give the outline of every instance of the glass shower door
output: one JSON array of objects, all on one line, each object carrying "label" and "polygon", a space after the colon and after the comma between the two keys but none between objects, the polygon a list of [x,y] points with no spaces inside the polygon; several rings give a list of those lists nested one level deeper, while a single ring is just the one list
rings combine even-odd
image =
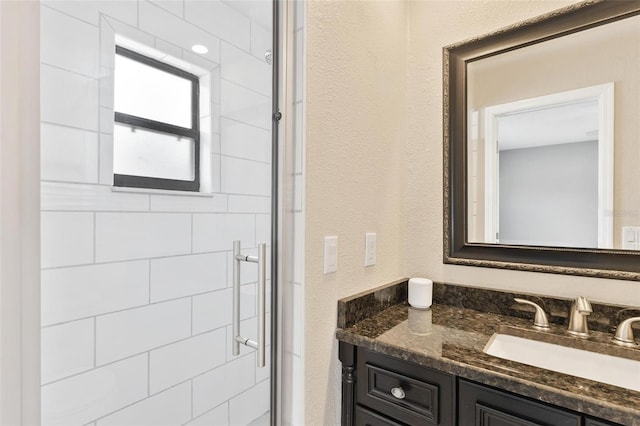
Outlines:
[{"label": "glass shower door", "polygon": [[[41,70],[42,376],[42,425],[224,425],[269,424],[270,396],[270,262],[259,260],[262,249],[267,256],[271,245],[271,207],[272,67],[268,61],[272,36],[272,7],[269,1],[174,0],[170,1],[48,1],[41,2]],[[134,66],[121,66],[115,48],[133,53]],[[239,324],[234,331],[234,269],[238,269],[237,303]],[[259,330],[264,330],[264,368],[259,349],[262,341]],[[117,82],[124,78],[132,82],[128,89]],[[259,284],[263,276],[266,282],[264,299]],[[261,328],[262,302],[267,314]],[[242,258],[233,251],[235,240]],[[134,98],[124,107],[121,99]]]}]

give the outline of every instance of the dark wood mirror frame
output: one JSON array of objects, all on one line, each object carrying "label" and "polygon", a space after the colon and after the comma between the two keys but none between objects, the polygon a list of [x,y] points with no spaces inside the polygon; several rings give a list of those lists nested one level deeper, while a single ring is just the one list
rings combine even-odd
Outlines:
[{"label": "dark wood mirror frame", "polygon": [[640,281],[640,252],[636,251],[522,246],[512,246],[496,244],[471,243],[467,242],[467,136],[466,67],[467,63],[577,32],[640,14],[640,0],[594,0],[575,4],[564,8],[467,41],[448,46],[443,49],[444,94],[444,263],[542,272]]}]

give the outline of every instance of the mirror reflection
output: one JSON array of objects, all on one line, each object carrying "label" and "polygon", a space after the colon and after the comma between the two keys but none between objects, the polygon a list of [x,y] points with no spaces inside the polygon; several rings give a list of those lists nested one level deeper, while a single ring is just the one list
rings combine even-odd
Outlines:
[{"label": "mirror reflection", "polygon": [[640,250],[640,65],[640,15],[511,51],[467,63],[467,242],[509,245]]}]

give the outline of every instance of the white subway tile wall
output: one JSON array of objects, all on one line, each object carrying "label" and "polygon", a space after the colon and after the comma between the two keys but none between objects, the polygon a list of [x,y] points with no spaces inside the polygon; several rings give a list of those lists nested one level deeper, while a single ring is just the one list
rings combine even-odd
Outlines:
[{"label": "white subway tile wall", "polygon": [[221,160],[221,181],[222,191],[234,194],[248,194],[253,195],[268,196],[270,191],[270,165],[266,163],[260,163],[239,158],[224,156]]},{"label": "white subway tile wall", "polygon": [[98,77],[99,61],[99,51],[96,47],[99,39],[99,30],[97,26],[82,21],[57,10],[45,7],[41,9],[42,26],[41,31],[41,58],[42,62],[90,77]]},{"label": "white subway tile wall", "polygon": [[154,4],[182,18],[184,17],[184,7],[182,1],[170,0],[149,0]]},{"label": "white subway tile wall", "polygon": [[232,289],[226,289],[198,295],[193,297],[193,303],[192,307],[193,311],[192,334],[197,334],[222,327],[231,324],[232,304]]},{"label": "white subway tile wall", "polygon": [[132,213],[98,212],[95,216],[95,252],[96,261],[101,263],[106,262],[187,254],[191,253],[192,237],[191,215],[183,213]]},{"label": "white subway tile wall", "polygon": [[196,418],[192,421],[186,424],[186,426],[202,426],[223,425],[228,423],[228,403],[223,403],[217,407]]},{"label": "white subway tile wall", "polygon": [[[231,355],[231,305],[232,240],[241,239],[244,252],[256,255],[256,243],[270,241],[271,69],[263,57],[271,42],[271,9],[269,1],[111,0],[44,0],[41,4],[41,78],[42,160],[41,164],[42,282],[42,425],[205,425],[247,424],[269,411],[269,368],[257,369],[254,350],[243,347],[240,356]],[[202,194],[193,194],[113,189],[113,60],[116,35],[156,49],[207,71],[201,76]],[[242,266],[241,330],[250,338],[256,337],[256,267],[249,263]],[[193,44],[205,44],[210,51],[201,56],[190,51]]]},{"label": "white subway tile wall", "polygon": [[[254,377],[253,372],[256,368],[255,357],[254,353],[249,355],[232,361],[197,377],[193,381],[194,409],[194,415],[197,416],[204,413],[246,390],[254,386]],[[220,386],[220,383],[226,383],[229,376],[235,378],[225,386]]]},{"label": "white subway tile wall", "polygon": [[[150,355],[150,392],[154,393],[206,372],[225,363],[225,357],[220,349],[224,347],[226,342],[226,335],[224,329],[220,328],[197,336],[153,350]],[[237,380],[233,377],[228,377],[226,382],[219,384],[224,387],[232,380]]]},{"label": "white subway tile wall", "polygon": [[249,43],[251,28],[258,22],[251,22],[250,16],[245,15],[236,11],[231,5],[226,2],[218,1],[185,0],[185,16],[187,20],[203,28],[207,28],[209,32],[217,36],[222,40],[226,41],[233,44],[246,51],[250,49]]},{"label": "white subway tile wall", "polygon": [[254,215],[248,214],[193,214],[193,253],[224,251],[228,249],[230,242],[234,240],[241,240],[241,247],[255,247],[255,219]]},{"label": "white subway tile wall", "polygon": [[233,120],[222,118],[221,123],[221,131],[224,136],[222,143],[221,148],[227,155],[262,162],[269,162],[271,155],[269,142],[271,135],[269,131],[252,126]]},{"label": "white subway tile wall", "polygon": [[230,400],[229,405],[230,424],[235,425],[244,425],[249,423],[259,417],[269,409],[269,385],[268,381],[263,381],[256,386],[251,388]]},{"label": "white subway tile wall", "polygon": [[42,383],[46,383],[92,369],[94,365],[94,319],[91,318],[50,327],[44,328],[41,335],[42,341],[41,351],[42,355],[42,364],[41,377]]},{"label": "white subway tile wall", "polygon": [[125,408],[111,415],[105,417],[97,422],[97,426],[120,426],[124,425],[157,426],[170,426],[181,425],[187,422],[191,419],[191,388],[190,383],[185,382]]},{"label": "white subway tile wall", "polygon": [[187,298],[153,304],[138,308],[126,310],[101,316],[96,319],[96,364],[101,365],[121,359],[189,337],[191,333],[190,318],[191,301]]},{"label": "white subway tile wall", "polygon": [[41,119],[43,123],[51,123],[76,128],[97,131],[99,127],[99,105],[97,101],[99,96],[99,85],[97,79],[49,65],[43,62],[41,66]]},{"label": "white subway tile wall", "polygon": [[[181,256],[156,259],[151,261],[151,301],[154,302],[195,295],[225,288],[228,282],[227,277],[226,263],[227,257],[226,253],[207,253],[205,254]],[[181,285],[176,285],[177,281]]]},{"label": "white subway tile wall", "polygon": [[42,179],[54,181],[64,181],[94,183],[98,183],[98,155],[99,145],[98,136],[95,132],[48,124],[41,124]]},{"label": "white subway tile wall", "polygon": [[92,317],[145,305],[149,303],[149,260],[122,262],[50,269],[43,269],[41,276],[41,295],[42,299],[41,320],[43,326]]},{"label": "white subway tile wall", "polygon": [[93,263],[94,255],[94,214],[87,212],[42,212],[41,217],[41,263],[43,268],[88,264]]},{"label": "white subway tile wall", "polygon": [[267,130],[269,130],[271,125],[270,104],[270,98],[240,85],[227,80],[221,79],[221,115],[228,118]]},{"label": "white subway tile wall", "polygon": [[148,396],[148,354],[142,354],[135,357],[129,358],[45,385],[41,389],[41,405],[43,424],[64,426],[76,424],[83,425],[123,408]]},{"label": "white subway tile wall", "polygon": [[[270,65],[265,60],[265,58],[258,58],[230,44],[223,42],[221,52],[221,60],[225,65],[221,70],[221,75],[222,79],[232,82],[269,97],[271,93],[271,81],[269,74]],[[260,70],[256,76],[255,70]]]}]

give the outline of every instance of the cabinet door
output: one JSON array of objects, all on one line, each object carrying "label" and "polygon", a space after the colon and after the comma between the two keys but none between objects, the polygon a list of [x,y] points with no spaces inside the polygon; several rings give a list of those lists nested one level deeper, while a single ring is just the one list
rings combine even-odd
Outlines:
[{"label": "cabinet door", "polygon": [[480,403],[476,403],[476,416],[475,414],[476,425],[481,426],[540,426],[538,424],[502,411],[485,406]]},{"label": "cabinet door", "polygon": [[580,426],[582,418],[580,414],[567,411],[505,392],[460,379],[459,384],[459,398],[458,402],[459,424],[466,426],[537,426],[541,425],[550,426]]}]

